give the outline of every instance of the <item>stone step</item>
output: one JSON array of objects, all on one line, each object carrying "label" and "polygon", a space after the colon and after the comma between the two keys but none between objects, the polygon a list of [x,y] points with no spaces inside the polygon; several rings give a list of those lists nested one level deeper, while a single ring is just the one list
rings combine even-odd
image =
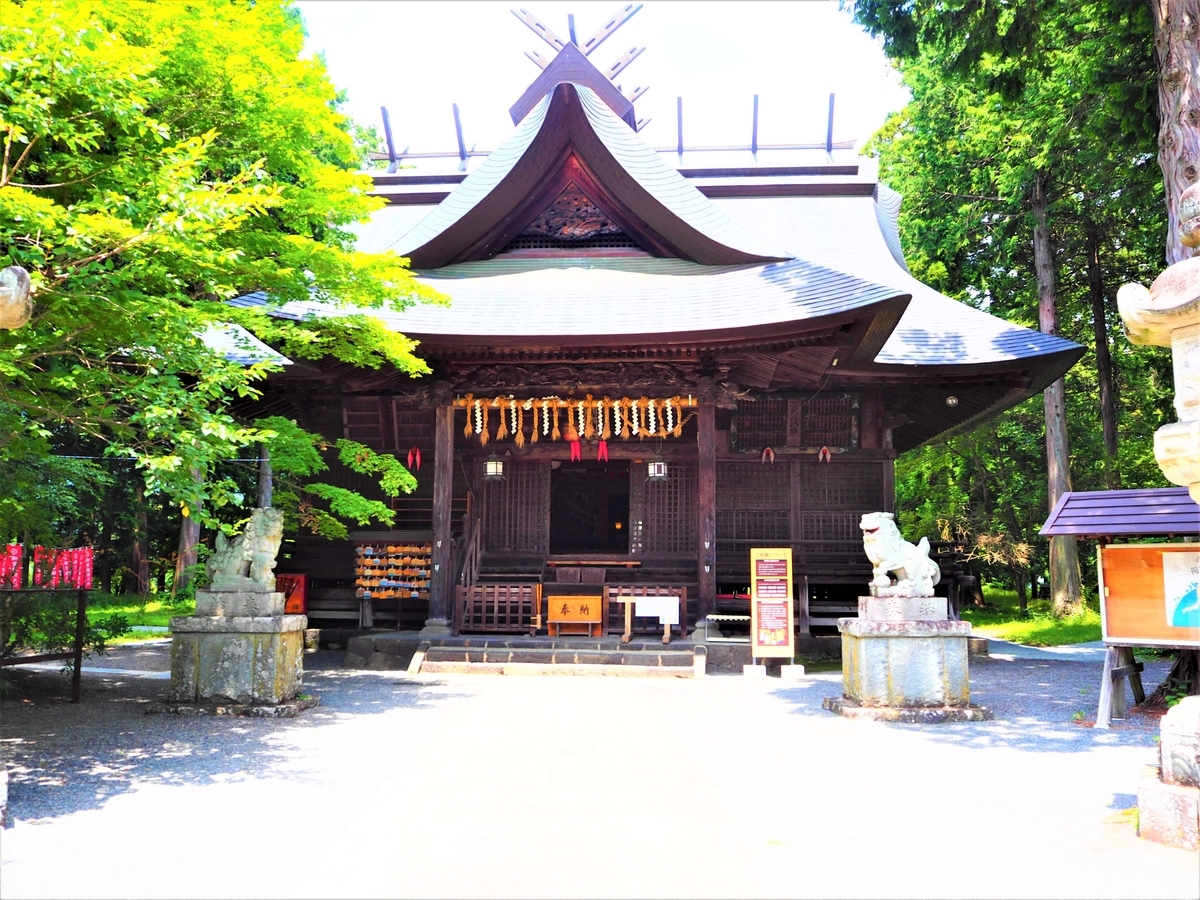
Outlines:
[{"label": "stone step", "polygon": [[694,670],[690,663],[686,666],[666,665],[655,666],[636,665],[588,664],[559,664],[516,662],[476,662],[430,661],[427,657],[420,669],[421,674],[434,673],[546,676],[582,676],[587,675],[629,677],[659,677],[690,678],[694,676]]},{"label": "stone step", "polygon": [[430,638],[430,647],[482,649],[540,650],[544,649],[590,651],[655,651],[676,650],[680,652],[691,652],[693,646],[690,642],[675,640],[665,646],[660,639],[635,639],[623,644],[618,637],[604,638],[573,637],[543,638],[480,636]]},{"label": "stone step", "polygon": [[570,665],[670,666],[691,668],[694,658],[691,648],[683,650],[600,650],[584,648],[471,648],[431,646],[425,656],[426,662],[488,663],[493,664],[523,663],[547,665],[565,664]]}]

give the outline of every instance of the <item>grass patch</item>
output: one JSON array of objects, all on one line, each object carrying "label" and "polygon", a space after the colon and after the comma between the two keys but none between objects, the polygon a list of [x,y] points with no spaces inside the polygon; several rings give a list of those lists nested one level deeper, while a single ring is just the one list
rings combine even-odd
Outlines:
[{"label": "grass patch", "polygon": [[1076,615],[1059,619],[1052,617],[1049,600],[1030,601],[1028,618],[1021,618],[1016,593],[985,584],[984,594],[988,605],[982,610],[968,605],[962,611],[962,619],[971,622],[974,635],[1006,640],[1030,646],[1049,647],[1101,640],[1101,621],[1098,609],[1090,600],[1085,609]]},{"label": "grass patch", "polygon": [[[131,626],[151,626],[168,627],[171,617],[191,615],[195,612],[194,599],[173,605],[169,594],[161,598],[152,597],[144,601],[141,597],[116,597],[100,594],[93,594],[89,601],[87,612],[89,623],[113,615],[123,616]],[[140,636],[135,633],[127,636],[127,639],[142,639],[149,636],[144,634]]]},{"label": "grass patch", "polygon": [[811,674],[831,672],[842,672],[842,664],[839,658],[801,658],[797,657],[795,662],[804,666],[806,674]]}]

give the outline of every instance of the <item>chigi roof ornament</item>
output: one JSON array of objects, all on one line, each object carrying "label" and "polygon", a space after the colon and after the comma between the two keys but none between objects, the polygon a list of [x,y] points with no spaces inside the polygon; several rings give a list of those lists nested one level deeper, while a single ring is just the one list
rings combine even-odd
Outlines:
[{"label": "chigi roof ornament", "polygon": [[603,71],[587,59],[605,40],[642,8],[642,4],[627,4],[605,22],[599,31],[580,44],[576,37],[574,15],[568,16],[568,40],[564,40],[525,8],[511,10],[513,14],[551,47],[557,54],[551,59],[535,51],[526,51],[526,56],[544,71],[509,110],[513,121],[516,125],[558,84],[569,82],[585,86],[595,91],[613,111],[635,131],[640,131],[650,120],[637,120],[632,104],[649,88],[641,84],[627,93],[614,81],[646,48],[632,46]]}]

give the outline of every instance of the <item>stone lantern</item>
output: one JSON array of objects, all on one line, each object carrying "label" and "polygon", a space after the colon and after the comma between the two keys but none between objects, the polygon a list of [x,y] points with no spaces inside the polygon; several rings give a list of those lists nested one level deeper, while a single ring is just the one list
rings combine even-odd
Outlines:
[{"label": "stone lantern", "polygon": [[[1191,497],[1200,504],[1200,256],[1193,248],[1193,256],[1169,267],[1155,280],[1149,290],[1138,284],[1126,284],[1117,294],[1118,307],[1132,343],[1171,347],[1173,358],[1176,412],[1180,421],[1162,426],[1156,431],[1154,441],[1155,458],[1167,479],[1173,483],[1188,487]],[[1191,185],[1183,194],[1180,201],[1181,240],[1187,247],[1200,248],[1200,183]]]},{"label": "stone lantern", "polygon": [[[1200,183],[1194,183],[1181,196],[1179,210],[1181,242],[1194,250],[1192,257],[1169,266],[1148,289],[1139,284],[1127,284],[1118,291],[1118,307],[1131,342],[1172,348],[1176,409],[1180,421],[1162,426],[1154,435],[1155,458],[1168,481],[1187,487],[1192,498],[1200,504],[1200,248]],[[1167,712],[1161,723],[1160,766],[1148,768],[1138,787],[1139,833],[1140,837],[1193,850],[1200,849],[1200,696],[1189,696]]]}]

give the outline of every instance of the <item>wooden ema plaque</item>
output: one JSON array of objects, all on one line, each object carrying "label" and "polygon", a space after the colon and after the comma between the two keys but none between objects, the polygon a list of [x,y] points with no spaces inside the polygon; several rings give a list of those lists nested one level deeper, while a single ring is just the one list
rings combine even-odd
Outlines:
[{"label": "wooden ema plaque", "polygon": [[751,548],[751,653],[754,658],[776,657],[793,658],[795,653],[793,623],[792,554],[789,548]]},{"label": "wooden ema plaque", "polygon": [[1130,646],[1159,646],[1200,648],[1200,544],[1169,543],[1165,544],[1109,545],[1099,547],[1098,560],[1103,636],[1105,643]]}]

